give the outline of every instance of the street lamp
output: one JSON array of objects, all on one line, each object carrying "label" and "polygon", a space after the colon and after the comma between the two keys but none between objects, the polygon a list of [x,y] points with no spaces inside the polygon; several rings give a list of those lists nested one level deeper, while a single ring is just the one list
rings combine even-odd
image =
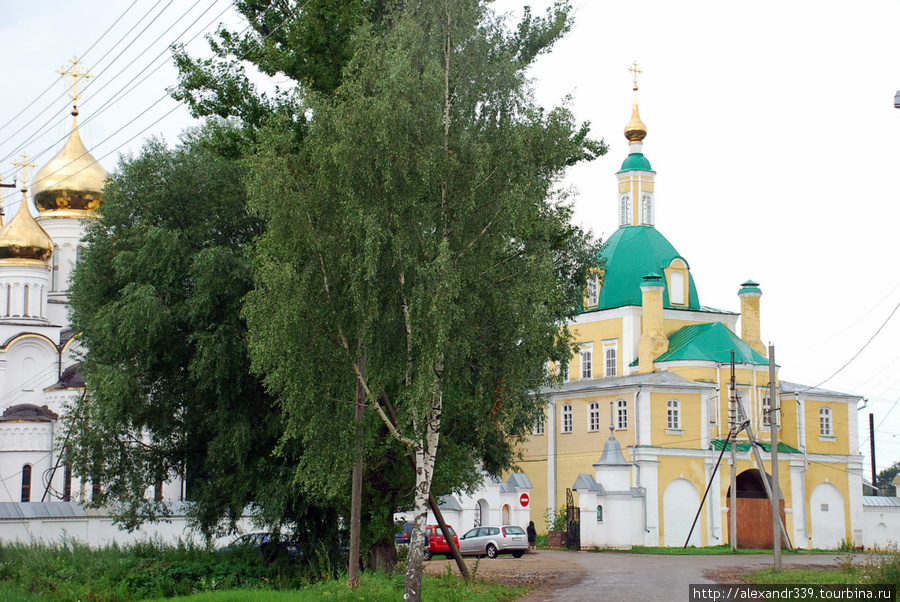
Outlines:
[{"label": "street lamp", "polygon": [[894,100],[894,107],[900,109],[900,90],[898,90],[895,95]]}]

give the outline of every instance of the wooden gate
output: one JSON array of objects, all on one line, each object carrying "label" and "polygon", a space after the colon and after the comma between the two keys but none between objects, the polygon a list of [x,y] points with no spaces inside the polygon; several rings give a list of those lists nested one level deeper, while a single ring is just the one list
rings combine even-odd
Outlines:
[{"label": "wooden gate", "polygon": [[[737,500],[737,547],[745,549],[773,549],[772,507],[768,499],[750,498],[739,498]],[[785,518],[784,500],[779,500],[782,522]],[[730,513],[731,500],[729,496],[726,501]],[[728,527],[730,539],[730,520],[727,520]],[[781,545],[786,545],[783,540]]]}]

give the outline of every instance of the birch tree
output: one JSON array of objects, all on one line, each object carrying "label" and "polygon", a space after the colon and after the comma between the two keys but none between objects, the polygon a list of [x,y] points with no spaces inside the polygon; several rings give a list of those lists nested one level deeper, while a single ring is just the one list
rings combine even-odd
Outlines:
[{"label": "birch tree", "polygon": [[[516,442],[529,433],[543,409],[542,388],[549,384],[547,362],[567,362],[572,342],[566,327],[582,300],[586,272],[596,256],[597,244],[571,222],[571,208],[556,188],[566,167],[606,152],[564,108],[543,109],[534,102],[526,71],[569,27],[569,5],[560,3],[540,19],[528,13],[512,32],[478,0],[431,0],[407,5],[392,16],[388,32],[363,25],[354,36],[354,51],[337,88],[327,96],[309,92],[302,98],[308,126],[298,153],[286,128],[264,131],[257,155],[248,164],[248,194],[268,225],[257,245],[254,265],[255,285],[246,305],[252,362],[292,419],[284,440],[330,441],[323,453],[350,457],[360,436],[370,458],[386,445],[376,434],[383,431],[415,459],[414,522],[406,573],[405,600],[421,599],[422,557],[428,500],[436,478],[451,489],[463,486],[460,477],[482,468],[495,474],[514,465]],[[327,458],[308,457],[298,466],[297,479],[328,484]],[[363,392],[367,409],[362,436],[349,418],[357,386]]]}]

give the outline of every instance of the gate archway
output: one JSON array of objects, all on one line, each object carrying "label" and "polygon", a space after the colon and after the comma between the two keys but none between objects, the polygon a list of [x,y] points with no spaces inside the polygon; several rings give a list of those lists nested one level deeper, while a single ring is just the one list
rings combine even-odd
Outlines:
[{"label": "gate archway", "polygon": [[[772,507],[768,499],[762,479],[762,473],[757,469],[748,469],[737,475],[736,479],[737,515],[737,547],[755,549],[771,549],[773,545]],[[726,505],[731,513],[731,488],[729,487],[726,496]],[[785,521],[784,504],[784,499],[779,500],[781,519]],[[730,535],[731,521],[729,516],[727,521],[726,532]],[[765,474],[767,478],[771,487],[771,475]]]}]

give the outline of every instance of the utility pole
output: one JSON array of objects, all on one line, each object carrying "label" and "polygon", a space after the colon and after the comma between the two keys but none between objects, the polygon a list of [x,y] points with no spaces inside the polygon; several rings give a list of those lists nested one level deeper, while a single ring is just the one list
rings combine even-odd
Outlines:
[{"label": "utility pole", "polygon": [[772,505],[773,550],[774,560],[774,572],[781,572],[781,534],[780,495],[778,465],[778,421],[780,405],[776,391],[774,347],[770,342],[768,350],[769,354],[769,397],[770,401],[768,419],[771,437],[772,493],[771,499]]},{"label": "utility pole", "polygon": [[739,420],[738,413],[738,407],[735,386],[735,351],[731,349],[731,374],[729,390],[729,435],[731,439],[731,464],[730,505],[729,518],[730,524],[729,537],[731,552],[736,552],[737,546],[737,521],[736,512],[737,508],[736,485],[736,438]]},{"label": "utility pole", "polygon": [[872,482],[872,486],[876,488],[876,495],[881,495],[877,483],[875,449],[875,440],[874,417],[873,413],[869,413],[869,430],[870,448],[871,462]]}]

